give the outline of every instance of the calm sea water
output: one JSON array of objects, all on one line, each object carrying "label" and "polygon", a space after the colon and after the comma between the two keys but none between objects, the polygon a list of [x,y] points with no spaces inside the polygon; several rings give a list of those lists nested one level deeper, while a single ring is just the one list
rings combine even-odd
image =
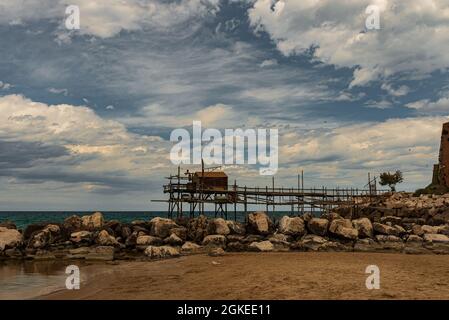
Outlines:
[{"label": "calm sea water", "polygon": [[[0,222],[11,221],[15,223],[20,230],[30,224],[42,222],[54,222],[59,223],[64,221],[64,219],[72,215],[82,216],[83,215],[92,214],[92,211],[88,212],[59,212],[52,211],[30,212],[20,212],[17,211],[13,212],[0,212]],[[167,217],[167,212],[163,211],[152,211],[146,212],[140,211],[118,212],[108,212],[102,211],[103,214],[106,220],[117,220],[125,223],[129,223],[135,220],[149,220],[155,217]],[[276,219],[290,213],[286,212],[272,212],[268,214]],[[245,212],[237,212],[237,220],[243,222],[245,217]],[[228,219],[234,219],[234,212],[228,212]],[[214,212],[206,212],[205,215],[209,217],[214,217]]]}]

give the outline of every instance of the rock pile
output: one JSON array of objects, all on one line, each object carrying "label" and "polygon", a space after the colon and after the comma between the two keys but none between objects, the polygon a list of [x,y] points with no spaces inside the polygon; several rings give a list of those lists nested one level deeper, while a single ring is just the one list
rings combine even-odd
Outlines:
[{"label": "rock pile", "polygon": [[34,224],[21,231],[17,230],[15,224],[7,222],[0,224],[0,259],[76,259],[99,260],[126,259],[157,259],[178,256],[182,254],[207,253],[213,256],[222,255],[224,251],[250,251],[259,252],[282,251],[334,251],[391,252],[415,254],[424,253],[449,254],[449,222],[446,218],[449,214],[449,196],[423,196],[416,198],[406,194],[395,194],[370,206],[363,204],[358,212],[346,207],[337,208],[335,212],[314,218],[310,214],[294,217],[283,216],[276,224],[265,212],[255,212],[248,215],[245,224],[220,218],[210,220],[203,215],[193,219],[182,219],[174,220],[156,217],[149,221],[135,221],[131,223],[122,223],[118,221],[105,221],[102,214],[98,212],[85,217],[71,216],[62,223]]}]

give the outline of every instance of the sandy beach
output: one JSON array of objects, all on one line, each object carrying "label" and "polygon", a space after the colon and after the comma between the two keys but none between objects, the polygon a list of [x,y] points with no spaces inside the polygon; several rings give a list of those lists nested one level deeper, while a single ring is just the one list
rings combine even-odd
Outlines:
[{"label": "sandy beach", "polygon": [[[87,265],[81,267],[81,273],[84,280],[79,291],[62,290],[38,297],[42,299],[221,299],[404,299],[449,299],[449,256],[427,255],[414,255],[379,253],[322,253],[292,252],[288,253],[229,253],[221,257],[212,257],[205,255],[186,256],[181,258],[147,262],[121,262],[109,266]],[[365,273],[366,266],[375,264],[380,268],[381,286],[380,290],[367,290],[365,283],[368,274]]]}]

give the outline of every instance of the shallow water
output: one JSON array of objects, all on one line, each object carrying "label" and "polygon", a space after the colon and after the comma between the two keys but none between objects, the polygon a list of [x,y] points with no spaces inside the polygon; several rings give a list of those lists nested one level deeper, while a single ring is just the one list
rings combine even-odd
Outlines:
[{"label": "shallow water", "polygon": [[61,289],[65,288],[65,282],[68,275],[65,274],[66,267],[74,263],[67,261],[26,261],[22,262],[7,262],[0,263],[0,299],[32,299],[45,294]]}]

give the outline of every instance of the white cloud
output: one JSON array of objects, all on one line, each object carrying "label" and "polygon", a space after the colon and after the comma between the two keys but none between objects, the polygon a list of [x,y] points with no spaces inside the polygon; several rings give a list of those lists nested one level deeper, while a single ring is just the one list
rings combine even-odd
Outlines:
[{"label": "white cloud", "polygon": [[[392,0],[352,0],[344,1],[324,0],[320,1],[312,0],[284,0],[283,9],[280,13],[272,9],[272,0],[255,0],[253,7],[249,9],[250,22],[256,31],[265,30],[275,42],[278,48],[283,54],[288,55],[304,52],[312,46],[316,47],[315,56],[325,62],[342,67],[357,67],[351,86],[362,86],[376,79],[388,78],[392,74],[401,73],[410,77],[421,77],[429,75],[432,71],[448,69],[449,63],[449,56],[445,53],[449,51],[449,8],[447,0],[412,0],[408,1]],[[381,29],[365,31],[366,7],[373,4],[379,6],[381,17]]]},{"label": "white cloud", "polygon": [[408,94],[410,90],[411,89],[407,86],[403,85],[395,89],[391,84],[384,83],[383,85],[382,83],[381,89],[386,91],[391,95],[397,97],[404,96]]},{"label": "white cloud", "polygon": [[[9,95],[0,98],[0,109],[2,116],[0,120],[0,142],[19,144],[44,144],[45,147],[66,150],[65,154],[58,153],[56,157],[45,161],[41,159],[28,159],[33,164],[24,168],[16,167],[9,174],[16,174],[25,179],[40,176],[44,179],[51,180],[59,175],[62,182],[74,180],[78,183],[82,182],[77,177],[86,177],[85,183],[93,184],[97,183],[110,188],[120,187],[119,182],[123,179],[137,184],[154,174],[159,175],[160,171],[153,171],[156,164],[167,169],[171,165],[168,158],[170,143],[159,137],[151,136],[143,136],[131,133],[121,124],[116,121],[103,119],[97,115],[89,107],[80,107],[69,105],[49,105],[32,101],[20,95]],[[45,175],[52,175],[52,178],[45,178]]]},{"label": "white cloud", "polygon": [[0,81],[0,89],[3,90],[9,90],[12,86],[11,84]]},{"label": "white cloud", "polygon": [[285,164],[289,164],[284,174],[288,177],[294,167],[305,167],[307,172],[325,180],[330,179],[330,184],[356,184],[366,179],[366,173],[370,171],[375,174],[388,170],[399,169],[405,171],[406,183],[410,186],[419,187],[430,183],[431,177],[432,165],[438,162],[438,153],[442,123],[448,121],[449,117],[419,117],[421,118],[392,119],[378,123],[365,123],[354,125],[348,125],[326,130],[310,130],[306,132],[301,132],[292,131],[281,134],[279,161],[281,166],[285,168]]},{"label": "white cloud", "polygon": [[409,108],[415,109],[420,112],[422,113],[441,112],[448,113],[449,111],[449,91],[445,92],[440,93],[440,96],[438,100],[434,101],[433,102],[428,99],[419,100],[405,105]]},{"label": "white cloud", "polygon": [[276,59],[267,59],[269,60],[264,60],[260,65],[261,68],[268,67],[270,67],[278,65],[278,63]]},{"label": "white cloud", "polygon": [[91,35],[103,38],[113,37],[123,30],[134,31],[148,28],[165,29],[184,24],[193,18],[201,18],[214,13],[218,10],[219,0],[184,0],[168,3],[157,0],[125,0],[121,1],[111,0],[24,0],[20,1],[14,0],[3,0],[0,4],[0,23],[8,24],[20,22],[21,24],[45,19],[49,19],[61,22],[58,38],[67,40],[68,31],[64,29],[65,8],[70,5],[79,6],[81,27],[79,33],[83,35]]}]

